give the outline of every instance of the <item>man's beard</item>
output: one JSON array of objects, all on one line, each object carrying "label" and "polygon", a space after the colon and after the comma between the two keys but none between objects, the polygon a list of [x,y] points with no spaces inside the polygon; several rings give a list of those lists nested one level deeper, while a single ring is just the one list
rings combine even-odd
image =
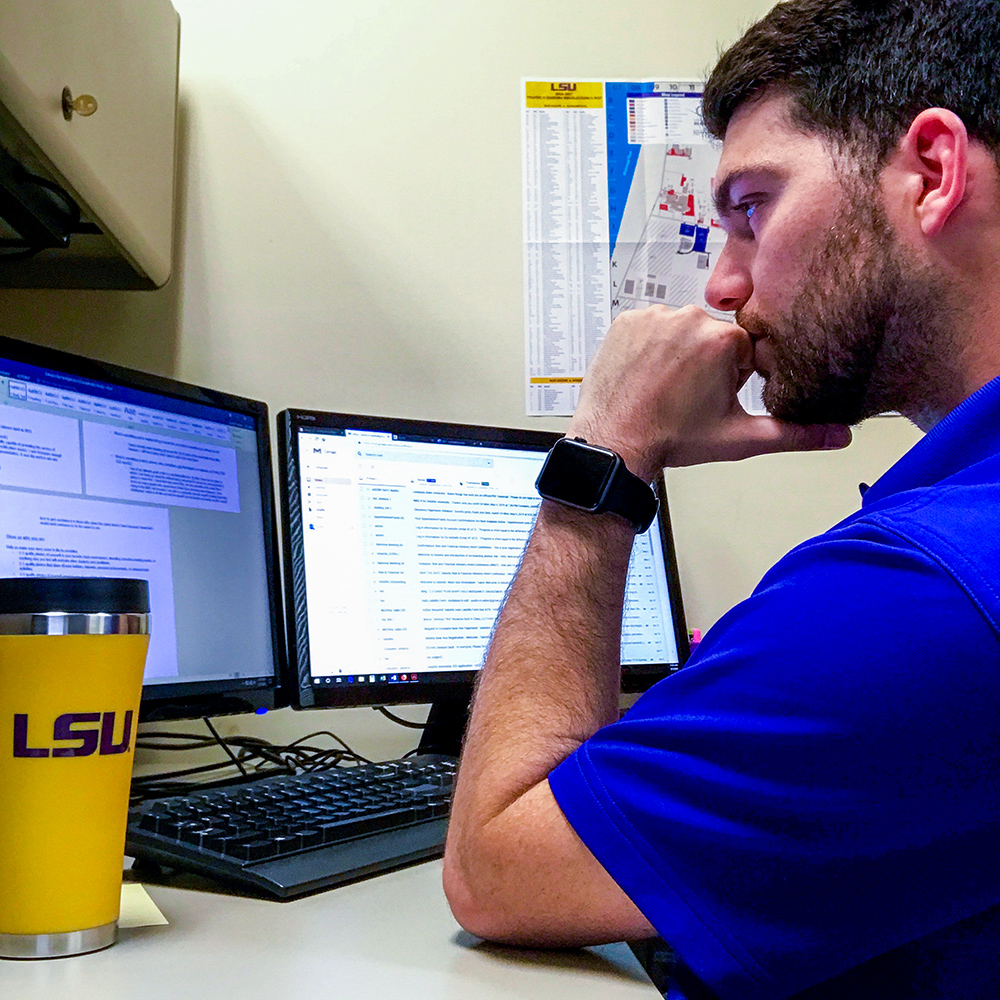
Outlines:
[{"label": "man's beard", "polygon": [[765,372],[764,404],[773,416],[796,423],[826,423],[855,424],[873,415],[895,409],[910,415],[933,408],[935,391],[948,376],[942,369],[951,358],[946,348],[953,345],[955,316],[941,278],[899,241],[878,202],[878,190],[857,191],[807,268],[802,285],[786,316],[772,323],[741,309],[735,321],[755,338],[767,337],[774,360],[773,370]]}]

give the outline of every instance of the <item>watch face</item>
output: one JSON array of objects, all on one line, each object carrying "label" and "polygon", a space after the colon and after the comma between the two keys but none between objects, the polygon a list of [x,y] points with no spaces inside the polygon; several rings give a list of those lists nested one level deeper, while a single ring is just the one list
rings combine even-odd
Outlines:
[{"label": "watch face", "polygon": [[580,442],[563,438],[554,445],[538,478],[536,486],[542,496],[586,510],[595,510],[604,498],[609,483],[618,461],[614,453]]}]

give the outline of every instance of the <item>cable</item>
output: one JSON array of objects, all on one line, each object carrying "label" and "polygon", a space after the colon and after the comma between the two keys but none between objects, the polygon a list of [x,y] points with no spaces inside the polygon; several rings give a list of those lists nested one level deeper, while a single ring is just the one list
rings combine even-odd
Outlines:
[{"label": "cable", "polygon": [[[31,173],[18,163],[13,176],[15,180],[23,184],[33,185],[51,193],[62,203],[62,213],[65,217],[60,223],[65,235],[82,234],[96,234],[103,235],[103,231],[93,223],[81,221],[81,208],[73,197],[58,184],[44,177]],[[0,259],[23,259],[33,256],[50,247],[46,245],[40,246],[27,240],[14,240],[2,239],[0,243]]]},{"label": "cable", "polygon": [[33,174],[18,164],[15,174],[15,179],[33,184],[50,192],[63,202],[64,208],[70,224],[66,227],[71,233],[81,222],[81,211],[79,206],[69,193],[56,183],[38,175]]},{"label": "cable", "polygon": [[[317,731],[295,741],[284,749],[288,755],[295,755],[300,768],[304,771],[315,771],[346,764],[362,764],[373,763],[370,759],[356,752],[343,740],[330,731]],[[320,736],[327,736],[336,742],[340,748],[325,748],[308,745],[304,742]]]},{"label": "cable", "polygon": [[4,259],[8,260],[29,258],[39,253],[46,247],[34,246],[26,246],[23,247],[7,249],[0,245],[0,260]]},{"label": "cable", "polygon": [[232,751],[228,745],[221,737],[211,722],[209,718],[203,717],[203,721],[214,737],[216,741],[223,749],[244,776],[249,775],[242,763]]},{"label": "cable", "polygon": [[[136,777],[132,779],[131,800],[134,805],[146,798],[185,793],[215,785],[252,780],[279,774],[293,774],[373,762],[352,749],[344,740],[329,731],[318,731],[302,737],[286,745],[276,745],[259,737],[235,735],[228,737],[221,736],[208,719],[203,718],[212,735],[158,731],[145,732],[137,739],[136,748],[160,751],[196,751],[218,746],[222,748],[227,756],[226,760]],[[313,744],[318,737],[327,737],[339,745],[331,748]]]},{"label": "cable", "polygon": [[392,721],[401,726],[412,729],[423,730],[427,728],[427,723],[420,723],[407,720],[391,712],[383,706],[372,706],[374,710],[380,713]]}]

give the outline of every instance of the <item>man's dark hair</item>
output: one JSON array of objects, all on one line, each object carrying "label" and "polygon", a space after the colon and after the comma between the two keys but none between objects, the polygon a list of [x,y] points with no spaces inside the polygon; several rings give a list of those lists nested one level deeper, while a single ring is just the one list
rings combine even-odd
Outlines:
[{"label": "man's dark hair", "polygon": [[881,167],[918,112],[930,107],[945,107],[962,118],[971,137],[985,145],[1000,163],[1000,2],[996,0],[788,0],[777,5],[722,55],[705,88],[703,112],[707,129],[717,138],[723,138],[732,116],[741,105],[766,93],[788,93],[792,99],[792,123],[805,131],[816,132],[871,166]]}]

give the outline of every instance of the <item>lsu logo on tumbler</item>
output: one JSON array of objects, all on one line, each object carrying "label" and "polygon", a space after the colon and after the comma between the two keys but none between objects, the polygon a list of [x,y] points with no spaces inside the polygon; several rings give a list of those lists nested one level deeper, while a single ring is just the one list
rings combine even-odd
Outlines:
[{"label": "lsu logo on tumbler", "polygon": [[124,713],[124,717],[120,742],[115,740],[116,712],[90,713],[65,713],[55,718],[52,727],[52,741],[55,746],[30,746],[28,737],[29,719],[28,714],[15,714],[13,730],[13,757],[32,758],[86,757],[94,755],[114,755],[128,752],[131,740],[133,711],[129,710]]}]

